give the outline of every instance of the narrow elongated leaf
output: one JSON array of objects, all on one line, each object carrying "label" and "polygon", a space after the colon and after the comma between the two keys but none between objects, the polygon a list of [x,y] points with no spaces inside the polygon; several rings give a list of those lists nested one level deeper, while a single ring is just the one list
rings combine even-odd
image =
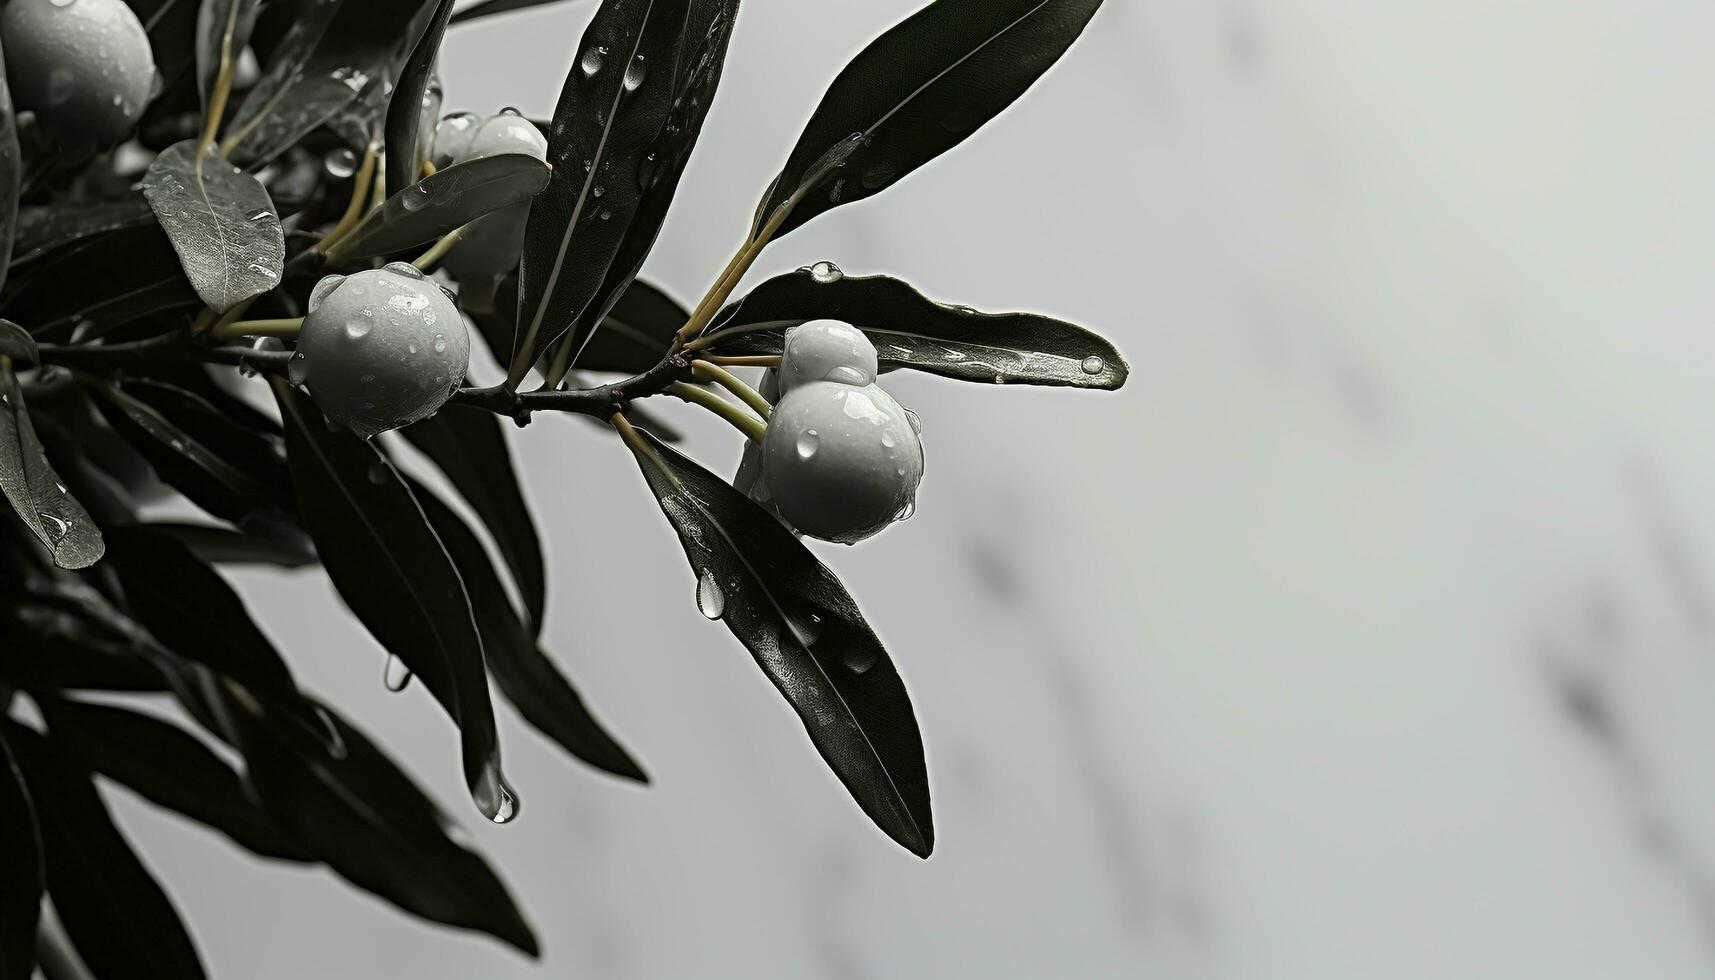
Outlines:
[{"label": "narrow elongated leaf", "polygon": [[407,911],[430,920],[488,933],[533,956],[538,954],[537,940],[502,882],[482,858],[446,836],[447,817],[364,734],[330,710],[345,752],[337,758],[321,745],[274,726],[244,703],[227,697],[221,712],[247,762],[248,779],[268,812],[292,838],[302,842],[344,878]]},{"label": "narrow elongated leaf", "polygon": [[[567,75],[548,135],[548,160],[555,169],[546,189],[533,201],[527,223],[519,276],[519,335],[512,349],[542,350],[588,313],[638,211],[642,196],[640,172],[647,173],[647,158],[672,113],[677,59],[689,8],[687,0],[605,0],[578,44],[577,58]],[[586,337],[573,336],[574,351]]]},{"label": "narrow elongated leaf", "polygon": [[386,154],[385,187],[400,189],[410,186],[416,179],[421,163],[420,155],[424,102],[443,36],[454,6],[454,0],[437,0],[435,9],[426,28],[412,49],[390,98],[385,121],[385,140]]},{"label": "narrow elongated leaf", "polygon": [[328,0],[307,6],[276,49],[260,80],[247,94],[223,139],[238,141],[232,156],[250,166],[264,163],[298,142],[300,137],[331,119],[377,85],[389,84],[414,36],[410,28],[427,0]]},{"label": "narrow elongated leaf", "polygon": [[840,581],[777,520],[730,485],[641,430],[632,448],[645,478],[677,534],[698,581],[698,604],[704,614],[723,620],[802,719],[814,746],[866,814],[890,837],[919,857],[927,857],[934,846],[929,791],[921,737],[906,689],[889,656]]},{"label": "narrow elongated leaf", "polygon": [[[5,317],[27,326],[32,335],[44,340],[65,340],[75,332],[79,340],[95,339],[154,312],[200,304],[199,298],[187,278],[171,240],[153,220],[144,225],[121,228],[92,236],[29,266],[27,279],[5,305]],[[101,269],[101,289],[66,289],[66,282],[85,282],[91,269]]]},{"label": "narrow elongated leaf", "polygon": [[173,537],[204,562],[212,564],[250,564],[289,568],[307,567],[317,563],[316,555],[306,539],[302,541],[292,538],[265,538],[233,531],[222,527],[166,522],[157,522],[150,525]]},{"label": "narrow elongated leaf", "polygon": [[23,167],[22,155],[16,128],[16,119],[3,59],[0,59],[0,286],[4,285],[12,254],[18,216]]},{"label": "narrow elongated leaf", "polygon": [[579,359],[580,366],[586,370],[611,371],[633,374],[641,373],[656,365],[669,350],[673,336],[690,318],[689,310],[653,284],[635,278],[620,295],[598,330],[591,337]]},{"label": "narrow elongated leaf", "polygon": [[104,550],[102,535],[82,506],[73,498],[50,465],[27,412],[21,388],[6,356],[0,356],[0,489],[24,523],[50,551],[57,566],[70,569],[84,568],[100,560]]},{"label": "narrow elongated leaf", "polygon": [[450,405],[432,417],[401,430],[405,438],[436,463],[489,529],[521,595],[535,636],[540,634],[544,613],[546,588],[543,557],[538,532],[518,481],[499,417],[483,410]]},{"label": "narrow elongated leaf", "polygon": [[674,76],[671,105],[664,125],[640,164],[638,173],[639,197],[634,214],[593,298],[570,329],[568,342],[578,344],[572,363],[588,367],[589,348],[609,324],[608,313],[623,299],[656,240],[715,96],[739,8],[739,0],[692,0],[687,8]]},{"label": "narrow elongated leaf", "polygon": [[342,256],[358,258],[390,253],[427,243],[479,217],[535,197],[550,181],[550,167],[526,154],[510,153],[461,162],[391,194],[381,208],[370,211],[339,250]]},{"label": "narrow elongated leaf", "polygon": [[454,13],[450,22],[457,24],[496,14],[525,9],[559,1],[557,0],[481,0]]},{"label": "narrow elongated leaf", "polygon": [[216,85],[224,51],[235,62],[240,52],[246,44],[260,5],[260,0],[201,0],[198,6],[196,29],[197,38],[195,58],[198,90],[205,113]]},{"label": "narrow elongated leaf", "polygon": [[57,201],[49,205],[26,206],[19,212],[12,266],[23,265],[36,260],[55,249],[105,232],[155,223],[155,217],[142,193],[137,190],[114,200],[85,202]]},{"label": "narrow elongated leaf", "polygon": [[212,149],[198,158],[196,140],[187,140],[169,147],[151,164],[143,181],[145,197],[168,235],[197,294],[212,309],[222,312],[239,302],[273,288],[280,281],[284,259],[283,229],[265,187],[254,177],[233,166]]},{"label": "narrow elongated leaf", "polygon": [[412,486],[427,518],[456,564],[470,594],[475,617],[483,636],[488,663],[501,689],[529,723],[578,758],[610,773],[642,782],[649,781],[640,766],[607,730],[596,720],[569,681],[544,654],[511,603],[480,541],[462,519],[428,490],[413,481]]},{"label": "narrow elongated leaf", "polygon": [[1073,324],[1037,314],[1019,313],[991,314],[932,301],[905,282],[886,276],[848,277],[826,262],[767,280],[718,314],[707,336],[708,349],[724,354],[780,354],[786,328],[815,319],[841,320],[862,329],[874,344],[882,368],[909,368],[947,377],[979,382],[1117,389],[1123,385],[1130,369],[1116,348],[1101,336]]},{"label": "narrow elongated leaf", "polygon": [[501,771],[498,738],[488,690],[481,639],[462,580],[411,492],[384,456],[372,445],[347,431],[332,432],[307,398],[276,378],[273,387],[286,427],[289,460],[304,521],[337,592],[378,641],[417,675],[460,727],[465,779],[474,801],[484,814],[499,823],[512,818],[517,802]]},{"label": "narrow elongated leaf", "polygon": [[39,362],[40,357],[39,348],[34,338],[21,327],[10,321],[0,319],[0,356],[11,358],[15,365],[24,366],[32,366]]},{"label": "narrow elongated leaf", "polygon": [[42,841],[30,795],[4,735],[0,731],[0,863],[7,871],[0,879],[0,980],[30,980],[35,966],[36,929],[45,882]]},{"label": "narrow elongated leaf", "polygon": [[0,647],[7,651],[0,663],[0,678],[18,688],[115,690],[120,691],[159,691],[165,687],[165,679],[132,638],[114,633],[76,608],[35,597],[11,596],[0,598]]},{"label": "narrow elongated leaf", "polygon": [[885,32],[854,58],[831,84],[758,210],[754,234],[782,203],[797,195],[800,199],[775,235],[782,235],[830,208],[874,195],[957,144],[1012,103],[1070,47],[1103,0],[936,0]]},{"label": "narrow elongated leaf", "polygon": [[284,860],[305,861],[314,859],[303,847],[290,840],[248,793],[238,773],[200,741],[173,724],[125,709],[73,701],[41,699],[41,706],[53,740],[84,766],[126,786],[152,802],[219,831],[257,855]]},{"label": "narrow elongated leaf", "polygon": [[116,828],[87,773],[47,739],[8,720],[3,723],[5,737],[24,777],[37,813],[44,846],[49,895],[68,936],[96,977],[147,980],[197,980],[205,975],[196,950],[171,901]]}]

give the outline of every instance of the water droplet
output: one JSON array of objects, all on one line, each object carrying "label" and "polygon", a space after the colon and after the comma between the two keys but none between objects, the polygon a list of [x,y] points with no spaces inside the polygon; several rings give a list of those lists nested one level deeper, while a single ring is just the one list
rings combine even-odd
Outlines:
[{"label": "water droplet", "polygon": [[41,511],[38,515],[44,524],[44,528],[52,539],[56,541],[66,536],[71,528],[70,523],[60,517]]},{"label": "water droplet", "polygon": [[819,436],[816,429],[806,429],[799,436],[795,444],[797,455],[804,460],[808,460],[814,456],[819,448]]},{"label": "water droplet", "polygon": [[824,380],[844,385],[859,386],[867,385],[873,380],[868,373],[857,367],[850,365],[839,365],[829,370]]},{"label": "water droplet", "polygon": [[499,110],[498,115],[517,117],[523,115],[518,108],[511,106],[505,106]]},{"label": "water droplet", "polygon": [[611,219],[611,211],[603,209],[599,216],[600,220],[605,221]]},{"label": "water droplet", "polygon": [[419,348],[414,340],[412,340],[407,342],[407,353],[413,355],[419,352]]},{"label": "water droplet", "polygon": [[1081,368],[1084,373],[1091,375],[1100,375],[1106,368],[1106,364],[1103,358],[1094,354],[1083,359],[1081,363]]},{"label": "water droplet", "polygon": [[407,262],[397,261],[385,264],[382,269],[393,274],[416,280],[425,280],[425,274],[415,266]]},{"label": "water droplet", "polygon": [[886,448],[892,448],[896,445],[896,441],[891,433],[884,431],[880,438],[881,445]]},{"label": "water droplet", "polygon": [[916,511],[916,507],[915,498],[907,501],[895,517],[895,521],[905,521],[913,517]]},{"label": "water droplet", "polygon": [[699,611],[709,620],[719,620],[724,613],[726,597],[719,583],[711,571],[706,569],[700,574],[696,595],[696,600]]},{"label": "water droplet", "polygon": [[268,208],[260,208],[248,216],[248,220],[253,221],[260,221],[272,216],[273,213]]},{"label": "water droplet", "polygon": [[843,277],[843,272],[837,265],[830,261],[823,260],[815,263],[809,267],[809,271],[815,282],[827,284],[837,281]]},{"label": "water droplet", "polygon": [[406,211],[414,212],[429,204],[434,195],[434,187],[427,183],[420,182],[411,186],[400,202]]},{"label": "water droplet", "polygon": [[53,6],[60,8],[67,8],[73,5],[77,0],[50,0]]},{"label": "water droplet", "polygon": [[354,174],[357,167],[357,156],[354,151],[347,147],[337,147],[326,154],[323,162],[324,168],[330,176],[341,179],[350,177]]},{"label": "water droplet", "polygon": [[647,73],[647,67],[643,55],[637,55],[627,67],[623,80],[623,86],[626,92],[634,91],[642,85]]},{"label": "water droplet", "polygon": [[997,372],[993,377],[993,384],[1000,385],[1005,383],[1006,379],[1004,375]]},{"label": "water droplet", "polygon": [[599,72],[603,64],[603,59],[606,49],[599,47],[591,47],[583,56],[580,62],[580,67],[585,77],[592,77]]},{"label": "water droplet", "polygon": [[447,346],[444,336],[440,334],[436,334],[433,341],[433,348],[436,353],[444,353]]},{"label": "water droplet", "polygon": [[592,193],[594,197],[599,198],[603,196],[606,190],[602,186],[598,185],[593,188]]},{"label": "water droplet", "polygon": [[302,350],[295,352],[288,364],[288,380],[294,385],[304,385],[307,379],[308,367],[306,354]]},{"label": "water droplet", "polygon": [[842,652],[841,661],[845,668],[855,674],[864,674],[874,667],[879,658],[875,649],[854,644]]},{"label": "water droplet", "polygon": [[369,466],[367,473],[367,477],[370,483],[379,486],[387,483],[390,473],[390,468],[385,462],[378,460]]},{"label": "water droplet", "polygon": [[920,435],[922,431],[922,425],[919,417],[916,413],[909,409],[904,409],[904,413],[907,420],[911,427],[913,432]]},{"label": "water droplet", "polygon": [[369,334],[372,326],[368,318],[368,311],[363,311],[365,316],[347,321],[343,328],[348,339],[355,341],[360,340]]},{"label": "water droplet", "polygon": [[413,676],[412,671],[396,656],[389,653],[384,666],[384,685],[388,691],[397,693],[404,690],[409,684]]}]

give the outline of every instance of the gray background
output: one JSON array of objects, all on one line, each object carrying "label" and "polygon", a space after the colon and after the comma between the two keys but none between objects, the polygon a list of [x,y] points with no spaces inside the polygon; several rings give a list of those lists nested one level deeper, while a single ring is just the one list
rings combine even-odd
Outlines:
[{"label": "gray background", "polygon": [[[917,861],[878,835],[824,770],[793,716],[727,633],[696,614],[689,570],[625,451],[593,426],[544,417],[514,440],[551,555],[550,648],[656,778],[645,791],[579,768],[508,716],[507,767],[525,802],[515,825],[489,828],[462,797],[453,731],[422,691],[384,692],[381,655],[317,575],[237,574],[250,603],[307,683],[372,728],[459,817],[511,882],[546,945],[538,964],[482,938],[423,926],[316,870],[272,867],[115,789],[108,795],[191,924],[219,977],[1692,977],[1715,971],[1715,641],[1707,561],[1715,543],[1711,312],[1715,312],[1715,144],[1710,125],[1715,7],[1695,2],[1166,2],[1111,0],[1067,58],[1001,119],[884,195],[819,219],[766,252],[752,278],[831,258],[850,272],[896,272],[945,301],[1061,315],[1114,337],[1134,369],[1118,395],[989,388],[894,374],[888,388],[924,418],[928,468],[917,518],[858,548],[822,548],[881,631],[908,681],[928,744],[940,841],[932,861]],[[745,0],[719,98],[647,275],[690,301],[719,269],[827,81],[864,42],[916,6],[911,0]],[[449,109],[550,111],[591,5],[565,4],[453,29],[442,62]],[[698,457],[726,471],[739,450],[729,431],[674,405]]]}]

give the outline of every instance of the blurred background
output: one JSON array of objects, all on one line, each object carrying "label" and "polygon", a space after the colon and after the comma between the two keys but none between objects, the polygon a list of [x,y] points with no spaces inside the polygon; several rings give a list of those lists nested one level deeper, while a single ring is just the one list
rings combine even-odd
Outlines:
[{"label": "blurred background", "polygon": [[[885,194],[820,218],[766,251],[751,280],[827,258],[851,273],[896,273],[944,302],[1051,313],[1111,336],[1132,363],[1131,383],[1115,394],[975,386],[899,372],[887,387],[924,419],[928,470],[915,519],[857,548],[821,547],[884,637],[911,690],[928,747],[939,842],[932,860],[917,861],[877,833],[825,770],[792,714],[733,638],[695,611],[692,574],[626,451],[597,427],[544,416],[514,441],[550,554],[549,649],[655,778],[641,789],[577,766],[508,715],[503,736],[523,815],[507,828],[486,826],[463,796],[451,727],[418,685],[394,696],[382,687],[382,655],[317,573],[238,572],[239,585],[306,685],[361,720],[444,802],[508,879],[546,946],[538,964],[483,938],[426,927],[317,870],[259,864],[222,839],[109,786],[108,798],[193,928],[214,976],[267,978],[1078,977],[1691,977],[1715,974],[1715,452],[1715,126],[1715,7],[1703,2],[1110,0],[1069,55],[1002,118]],[[724,262],[822,90],[847,59],[918,0],[745,0],[719,96],[646,277],[693,302]],[[592,5],[564,3],[453,28],[441,60],[447,110],[550,112]],[[695,456],[729,473],[740,449],[725,427],[670,404]]]}]

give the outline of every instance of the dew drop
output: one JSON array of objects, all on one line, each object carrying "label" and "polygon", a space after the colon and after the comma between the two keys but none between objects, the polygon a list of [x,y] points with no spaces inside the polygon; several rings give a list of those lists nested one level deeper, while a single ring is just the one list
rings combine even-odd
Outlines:
[{"label": "dew drop", "polygon": [[67,8],[73,5],[77,0],[50,0],[52,5],[58,8]]},{"label": "dew drop", "polygon": [[44,512],[39,512],[39,517],[44,523],[44,528],[52,539],[57,541],[65,537],[71,529],[71,524],[58,516]]},{"label": "dew drop", "polygon": [[300,386],[306,383],[308,371],[307,356],[302,350],[295,352],[288,364],[288,380],[294,385]]},{"label": "dew drop", "polygon": [[388,691],[397,693],[404,690],[409,684],[413,676],[412,672],[397,656],[389,654],[384,665],[384,685]]},{"label": "dew drop", "polygon": [[892,448],[896,445],[896,441],[891,433],[884,431],[880,438],[881,445],[886,448]]},{"label": "dew drop", "polygon": [[831,261],[823,260],[815,263],[809,267],[809,271],[814,281],[825,284],[840,280],[843,276],[842,270]]},{"label": "dew drop", "polygon": [[697,606],[702,615],[711,620],[718,620],[724,615],[726,596],[719,583],[711,571],[704,569],[700,575],[696,594]]},{"label": "dew drop", "polygon": [[434,195],[433,187],[427,183],[421,182],[413,185],[402,198],[401,203],[405,211],[414,212],[419,210],[430,203]]},{"label": "dew drop", "polygon": [[864,674],[874,667],[879,658],[875,650],[861,646],[853,645],[842,652],[841,661],[845,668],[855,674]]},{"label": "dew drop", "polygon": [[905,416],[913,432],[920,435],[922,431],[922,425],[919,417],[916,413],[909,409],[904,409]]},{"label": "dew drop", "polygon": [[444,335],[436,334],[433,341],[433,348],[436,353],[441,353],[445,352],[447,345]]},{"label": "dew drop", "polygon": [[601,47],[590,47],[583,56],[580,62],[580,67],[585,77],[592,77],[601,70],[606,49]]},{"label": "dew drop", "polygon": [[357,167],[357,157],[354,151],[347,147],[338,147],[328,152],[323,161],[324,168],[330,176],[341,179],[350,177],[354,174]]},{"label": "dew drop", "polygon": [[597,198],[602,197],[605,193],[605,188],[597,184],[592,190],[592,195]]},{"label": "dew drop", "polygon": [[370,483],[378,486],[387,484],[389,476],[389,466],[384,462],[378,460],[369,466],[367,473],[367,477]]},{"label": "dew drop", "polygon": [[518,117],[522,115],[519,109],[513,106],[505,106],[499,110],[498,115],[507,116]]},{"label": "dew drop", "polygon": [[1083,359],[1081,363],[1081,368],[1084,373],[1090,375],[1100,375],[1106,368],[1106,364],[1103,358],[1094,354]]},{"label": "dew drop", "polygon": [[819,435],[816,429],[806,429],[798,437],[795,444],[797,455],[803,460],[809,460],[817,453],[819,446]]},{"label": "dew drop", "polygon": [[355,318],[346,322],[344,329],[346,336],[353,341],[360,340],[370,334],[372,324],[366,316],[361,318]]},{"label": "dew drop", "polygon": [[623,86],[626,92],[634,91],[642,85],[647,73],[647,67],[643,55],[637,55],[627,67],[623,80]]}]

